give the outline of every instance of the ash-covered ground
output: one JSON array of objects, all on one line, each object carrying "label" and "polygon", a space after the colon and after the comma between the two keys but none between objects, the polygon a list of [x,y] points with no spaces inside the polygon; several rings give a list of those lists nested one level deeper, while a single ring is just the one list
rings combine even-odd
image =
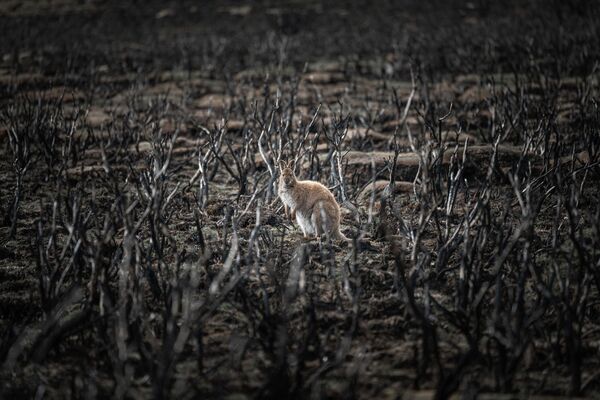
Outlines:
[{"label": "ash-covered ground", "polygon": [[[586,1],[235,1],[23,1],[0,2],[0,398],[229,398],[486,399],[600,397],[600,206],[599,202],[600,120],[599,106],[600,4]],[[304,240],[296,224],[286,218],[277,194],[278,164],[293,159],[297,176],[329,186],[342,208],[342,230],[351,243]]]}]

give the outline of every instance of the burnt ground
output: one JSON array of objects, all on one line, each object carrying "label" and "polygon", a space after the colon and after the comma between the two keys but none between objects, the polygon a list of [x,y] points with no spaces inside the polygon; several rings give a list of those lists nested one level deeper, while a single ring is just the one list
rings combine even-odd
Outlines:
[{"label": "burnt ground", "polygon": [[[0,394],[7,398],[449,398],[600,397],[600,299],[599,114],[600,6],[588,1],[380,1],[136,2],[59,0],[0,2]],[[352,242],[304,241],[297,227],[286,219],[275,194],[278,161],[295,159],[297,175],[328,185],[342,205],[342,229]]]}]

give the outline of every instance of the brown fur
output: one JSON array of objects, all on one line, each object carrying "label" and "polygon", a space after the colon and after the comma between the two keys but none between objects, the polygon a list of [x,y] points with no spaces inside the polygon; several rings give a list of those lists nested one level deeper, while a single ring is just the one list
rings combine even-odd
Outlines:
[{"label": "brown fur", "polygon": [[285,215],[298,223],[305,237],[314,236],[320,238],[323,234],[334,239],[349,240],[339,231],[340,219],[340,208],[332,193],[323,185],[319,182],[306,180],[302,181],[297,180],[291,163],[280,165],[280,176],[278,188],[278,194],[284,205]]}]

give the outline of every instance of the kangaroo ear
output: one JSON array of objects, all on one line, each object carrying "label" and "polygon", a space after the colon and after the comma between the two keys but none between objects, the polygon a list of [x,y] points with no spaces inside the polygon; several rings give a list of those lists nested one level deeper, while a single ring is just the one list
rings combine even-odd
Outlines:
[{"label": "kangaroo ear", "polygon": [[293,165],[294,161],[293,159],[291,160],[289,160],[287,164],[287,167],[291,169],[293,169]]},{"label": "kangaroo ear", "polygon": [[285,168],[286,166],[284,162],[283,161],[279,161],[279,164],[278,165],[280,170],[286,169]]}]

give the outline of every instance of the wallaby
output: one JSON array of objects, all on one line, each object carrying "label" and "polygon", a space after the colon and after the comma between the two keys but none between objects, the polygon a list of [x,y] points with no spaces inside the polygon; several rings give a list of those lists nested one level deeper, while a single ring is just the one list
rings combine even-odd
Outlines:
[{"label": "wallaby", "polygon": [[323,234],[333,239],[350,241],[340,230],[340,208],[332,193],[325,186],[318,182],[307,180],[301,181],[297,180],[293,170],[293,160],[286,163],[280,163],[280,175],[278,187],[278,194],[284,205],[285,216],[291,219],[295,219],[303,233],[304,237],[315,236],[319,238]]}]

